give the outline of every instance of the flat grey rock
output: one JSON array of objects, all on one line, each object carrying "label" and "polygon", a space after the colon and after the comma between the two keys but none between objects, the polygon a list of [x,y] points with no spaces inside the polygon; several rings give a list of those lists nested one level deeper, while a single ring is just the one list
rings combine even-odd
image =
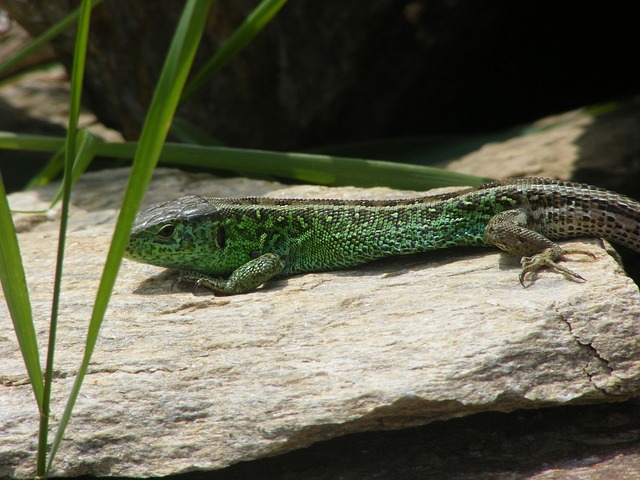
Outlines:
[{"label": "flat grey rock", "polygon": [[[559,405],[622,401],[640,392],[640,292],[598,239],[570,242],[595,253],[597,260],[571,257],[571,266],[588,280],[579,284],[551,271],[540,272],[534,285],[525,289],[518,283],[519,261],[491,249],[459,249],[386,260],[350,270],[302,275],[270,282],[254,293],[228,297],[193,295],[189,289],[172,289],[176,275],[156,267],[124,261],[93,360],[55,466],[55,476],[95,475],[147,477],[218,468],[238,462],[276,454],[351,432],[399,428],[486,411],[503,411]],[[68,243],[52,409],[55,428],[82,356],[84,339],[127,170],[88,174],[76,186]],[[38,416],[5,304],[0,304],[0,476],[27,478],[33,475]],[[260,181],[216,178],[159,169],[146,203],[186,194],[360,197],[403,195],[386,189],[291,187]],[[44,359],[58,223],[44,217],[30,221],[19,215],[20,239]],[[52,188],[12,195],[14,208],[40,208],[52,194]]]}]

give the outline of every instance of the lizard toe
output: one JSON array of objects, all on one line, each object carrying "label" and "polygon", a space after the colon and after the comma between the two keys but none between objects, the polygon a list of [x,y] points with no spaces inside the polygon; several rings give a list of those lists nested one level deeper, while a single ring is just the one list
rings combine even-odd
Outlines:
[{"label": "lizard toe", "polygon": [[591,252],[584,250],[577,249],[556,251],[553,249],[545,249],[543,252],[527,257],[521,259],[522,270],[519,277],[521,285],[526,288],[525,279],[527,274],[536,272],[542,268],[549,268],[553,270],[566,275],[580,281],[586,281],[586,279],[579,274],[557,263],[556,260],[559,256],[569,254],[583,254],[588,255],[595,259],[595,255]]}]

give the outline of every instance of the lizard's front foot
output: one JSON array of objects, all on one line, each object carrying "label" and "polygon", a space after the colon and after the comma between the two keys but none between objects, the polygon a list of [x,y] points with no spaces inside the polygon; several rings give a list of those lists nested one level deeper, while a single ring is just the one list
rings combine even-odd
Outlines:
[{"label": "lizard's front foot", "polygon": [[199,287],[204,287],[221,294],[229,295],[245,293],[256,289],[265,282],[281,273],[285,266],[284,261],[277,255],[273,253],[266,253],[242,265],[233,272],[228,279],[214,277],[195,272],[182,272],[179,280],[186,281],[195,281],[194,294]]},{"label": "lizard's front foot", "polygon": [[573,254],[580,254],[590,256],[594,261],[597,257],[592,252],[582,249],[564,249],[556,245],[545,249],[541,252],[528,257],[522,257],[521,262],[523,268],[519,276],[520,283],[526,288],[525,282],[525,278],[528,273],[534,273],[542,268],[547,267],[581,281],[586,281],[581,275],[557,263],[558,258],[564,255]]}]

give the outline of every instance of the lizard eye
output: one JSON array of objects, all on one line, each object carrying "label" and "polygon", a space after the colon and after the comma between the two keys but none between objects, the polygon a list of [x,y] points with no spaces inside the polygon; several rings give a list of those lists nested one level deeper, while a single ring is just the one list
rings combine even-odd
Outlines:
[{"label": "lizard eye", "polygon": [[165,225],[158,231],[157,236],[166,239],[170,238],[174,235],[176,227],[172,224],[168,224],[166,225]]}]

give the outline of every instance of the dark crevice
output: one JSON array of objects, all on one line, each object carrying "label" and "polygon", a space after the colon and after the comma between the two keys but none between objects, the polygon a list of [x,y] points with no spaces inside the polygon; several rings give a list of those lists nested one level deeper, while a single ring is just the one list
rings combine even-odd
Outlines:
[{"label": "dark crevice", "polygon": [[578,347],[590,357],[596,360],[599,366],[601,371],[596,373],[589,370],[594,370],[593,368],[589,369],[589,359],[582,369],[588,378],[593,387],[605,395],[610,396],[613,394],[595,383],[594,378],[596,375],[602,373],[602,370],[606,371],[607,375],[612,376],[614,370],[611,366],[609,360],[603,357],[593,345],[592,343],[579,340],[577,336],[574,334],[572,325],[568,319],[561,315],[560,318],[567,326],[570,333]]}]

